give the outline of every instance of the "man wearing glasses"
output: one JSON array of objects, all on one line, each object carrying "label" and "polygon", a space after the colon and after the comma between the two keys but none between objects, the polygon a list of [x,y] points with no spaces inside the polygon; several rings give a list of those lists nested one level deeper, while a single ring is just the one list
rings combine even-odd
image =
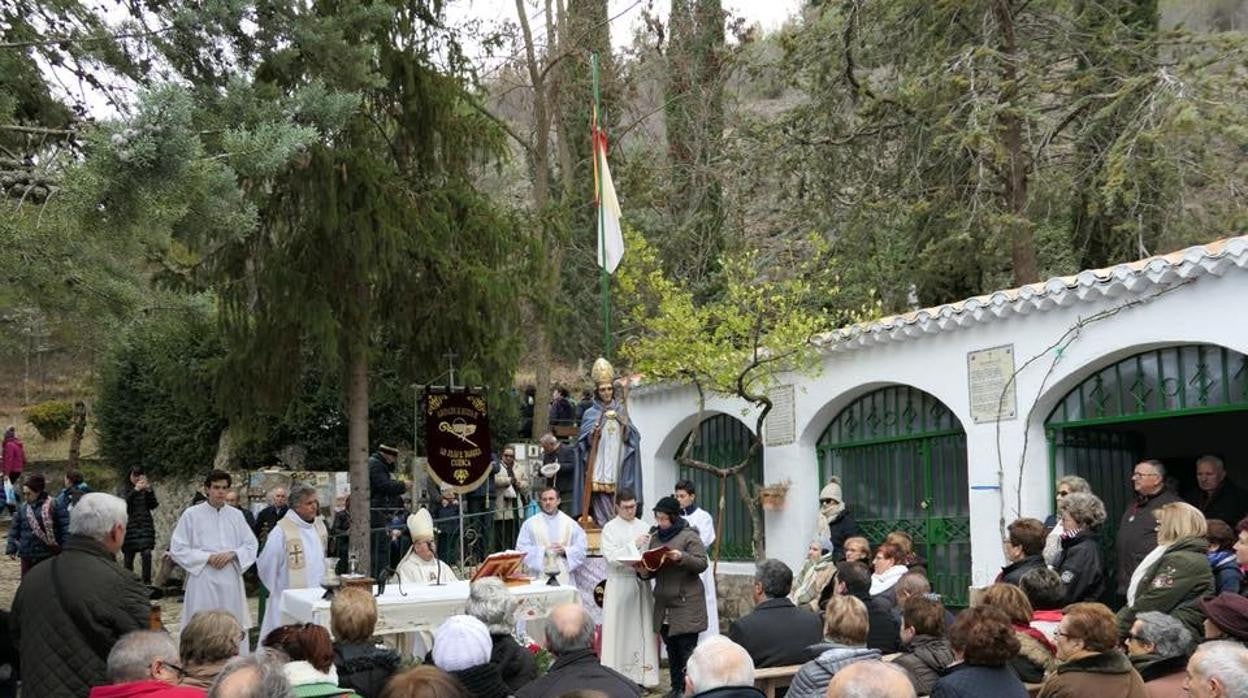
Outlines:
[{"label": "man wearing glasses", "polygon": [[1165,487],[1165,465],[1157,460],[1145,460],[1135,465],[1131,480],[1134,492],[1134,499],[1128,506],[1121,519],[1116,538],[1117,561],[1116,574],[1116,589],[1118,596],[1125,597],[1132,574],[1141,561],[1157,546],[1155,511],[1166,504],[1181,501],[1179,496]]}]

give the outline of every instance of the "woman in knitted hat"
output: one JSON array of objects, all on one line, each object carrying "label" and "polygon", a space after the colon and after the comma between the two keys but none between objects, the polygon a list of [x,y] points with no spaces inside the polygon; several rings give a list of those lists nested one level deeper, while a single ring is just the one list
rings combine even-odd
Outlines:
[{"label": "woman in knitted hat", "polygon": [[702,583],[699,576],[708,566],[706,551],[697,532],[682,518],[680,505],[674,497],[668,496],[660,499],[653,509],[657,530],[650,543],[650,550],[666,547],[662,561],[656,566],[647,566],[646,562],[639,563],[639,575],[643,578],[655,580],[653,621],[667,649],[672,687],[684,686],[686,664],[697,644],[698,636],[707,626],[707,614]]},{"label": "woman in knitted hat", "polygon": [[449,618],[440,625],[434,633],[432,656],[434,665],[458,679],[475,698],[507,698],[513,694],[502,678],[497,665],[491,663],[493,644],[489,630],[485,624],[476,618],[466,615],[457,615]]},{"label": "woman in knitted hat", "polygon": [[836,580],[836,569],[831,550],[832,544],[826,537],[820,540],[813,540],[808,547],[807,558],[793,585],[789,598],[797,607],[804,607],[816,613],[821,612],[820,602],[824,589]]},{"label": "woman in knitted hat", "polygon": [[844,544],[847,538],[861,535],[860,529],[852,517],[848,514],[842,492],[842,487],[838,478],[832,477],[820,492],[820,507],[815,535],[816,539],[827,537],[831,544],[831,553],[835,561],[844,560]]}]

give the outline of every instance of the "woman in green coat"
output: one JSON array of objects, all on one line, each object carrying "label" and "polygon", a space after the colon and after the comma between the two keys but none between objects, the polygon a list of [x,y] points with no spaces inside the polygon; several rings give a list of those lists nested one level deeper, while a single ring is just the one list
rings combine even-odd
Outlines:
[{"label": "woman in green coat", "polygon": [[1117,612],[1117,626],[1120,637],[1125,638],[1133,624],[1137,613],[1156,611],[1170,615],[1183,622],[1196,637],[1203,636],[1203,614],[1198,605],[1199,600],[1213,591],[1213,578],[1206,554],[1208,543],[1206,538],[1207,528],[1204,516],[1198,509],[1184,502],[1174,502],[1162,506],[1156,512],[1158,545],[1143,560],[1132,575],[1127,590],[1127,604]]}]

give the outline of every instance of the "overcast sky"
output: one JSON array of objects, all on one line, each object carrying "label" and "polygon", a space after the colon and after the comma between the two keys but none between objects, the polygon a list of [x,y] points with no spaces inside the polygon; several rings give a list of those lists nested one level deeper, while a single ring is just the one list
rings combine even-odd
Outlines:
[{"label": "overcast sky", "polygon": [[[651,5],[662,18],[667,19],[671,0],[608,0],[608,9],[611,20],[611,35],[613,46],[617,49],[627,46],[631,41],[635,29],[639,26],[644,8]],[[766,32],[776,29],[790,16],[797,13],[802,0],[722,0],[724,10],[732,17],[743,17],[750,23],[758,22]],[[479,20],[490,26],[505,22],[514,22],[516,18],[515,0],[452,0],[446,9],[448,23],[455,24],[466,21]],[[534,32],[538,34],[544,23],[542,19],[544,4],[543,0],[525,0]]]},{"label": "overcast sky", "polygon": [[[469,23],[480,23],[483,29],[497,28],[516,21],[515,0],[451,0],[446,7],[447,22],[453,27]],[[640,26],[643,9],[651,5],[655,12],[665,20],[670,9],[670,0],[608,0],[612,45],[618,50],[630,44],[635,30]],[[743,18],[750,24],[759,23],[765,32],[775,30],[789,17],[797,13],[802,0],[722,0],[724,9],[732,18]],[[59,76],[66,91],[85,98],[89,110],[97,119],[115,116],[116,112],[98,92],[85,85],[79,85],[66,70],[43,65],[43,69]],[[545,23],[543,16],[544,0],[525,0],[534,32],[539,35],[538,44],[542,43],[540,36]],[[126,15],[119,0],[110,0],[102,3],[110,22],[117,22]],[[479,47],[466,40],[465,51],[484,68],[489,68],[492,61],[485,57]]]}]

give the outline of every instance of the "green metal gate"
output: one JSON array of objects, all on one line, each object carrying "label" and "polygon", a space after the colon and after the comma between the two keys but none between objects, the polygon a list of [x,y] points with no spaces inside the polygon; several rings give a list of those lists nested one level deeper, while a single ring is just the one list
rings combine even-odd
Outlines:
[{"label": "green metal gate", "polygon": [[869,393],[843,409],[824,431],[818,443],[821,482],[834,475],[840,478],[848,509],[873,545],[881,543],[891,530],[906,531],[914,540],[917,553],[925,558],[932,587],[952,606],[967,605],[967,590],[971,582],[971,560],[966,441],[960,422],[940,401],[925,392],[906,386],[893,386]]},{"label": "green metal gate", "polygon": [[[682,466],[679,470],[679,477],[693,481],[697,491],[697,504],[711,514],[717,525],[717,542],[720,547],[720,559],[726,561],[743,561],[756,559],[752,544],[753,525],[745,505],[740,498],[736,478],[726,480],[725,495],[725,510],[721,521],[719,514],[719,478],[708,472]],[[753,441],[752,431],[739,420],[722,413],[705,418],[700,425],[698,439],[693,450],[693,458],[722,468],[734,465],[746,455]],[[763,480],[763,456],[761,447],[745,470],[746,481],[751,484],[761,484]],[[674,455],[678,456],[683,452],[688,436]]]},{"label": "green metal gate", "polygon": [[1107,570],[1115,570],[1114,543],[1117,525],[1132,493],[1130,478],[1134,465],[1145,457],[1143,433],[1131,430],[1132,423],[1176,417],[1248,410],[1248,356],[1213,345],[1182,345],[1138,353],[1099,370],[1068,392],[1050,413],[1045,423],[1049,447],[1050,483],[1062,475],[1075,474],[1088,480],[1094,493],[1104,501],[1108,517],[1100,536]]}]

